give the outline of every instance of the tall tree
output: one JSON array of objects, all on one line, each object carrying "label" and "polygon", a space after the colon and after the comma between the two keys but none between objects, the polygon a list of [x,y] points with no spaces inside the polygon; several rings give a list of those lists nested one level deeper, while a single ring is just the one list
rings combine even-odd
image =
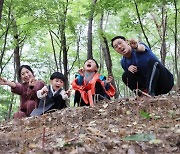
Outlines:
[{"label": "tall tree", "polygon": [[16,20],[13,14],[11,14],[12,20],[11,18],[12,22],[12,28],[14,40],[14,61],[15,75],[16,78],[16,74],[17,76],[17,79],[19,83],[21,80],[17,74],[18,71],[18,70],[20,66],[20,43],[18,29],[17,25]]},{"label": "tall tree", "polygon": [[166,41],[167,29],[167,12],[165,6],[163,6],[162,9],[162,43],[160,52],[161,54],[161,60],[162,64],[166,65],[165,64],[165,63],[167,51],[166,49],[167,49],[166,45]]},{"label": "tall tree", "polygon": [[0,22],[1,20],[2,12],[3,8],[4,0],[0,0]]},{"label": "tall tree", "polygon": [[[49,30],[49,34],[50,34],[51,41],[53,52],[54,58],[56,69],[57,72],[59,70],[59,66],[57,60],[55,46],[54,41],[52,33],[53,33],[57,36],[52,30]],[[61,68],[61,64],[60,67]],[[62,70],[63,69],[61,69],[61,70]]]},{"label": "tall tree", "polygon": [[[67,53],[68,51],[66,39],[66,32],[65,34],[66,26],[67,15],[68,7],[69,3],[68,0],[66,0],[66,3],[63,3],[63,11],[61,15],[60,14],[60,19],[61,23],[59,25],[60,34],[61,42],[61,46],[63,53],[63,58],[64,74],[67,78],[68,80],[68,62]],[[69,85],[67,80],[65,83],[65,89],[68,89]]]},{"label": "tall tree", "polygon": [[[151,14],[153,18],[153,20],[156,26],[158,32],[159,38],[160,36],[161,46],[160,52],[161,60],[162,64],[165,65],[166,56],[167,52],[166,40],[167,30],[167,12],[164,4],[161,9],[161,19],[160,23],[158,23],[158,19],[156,19],[156,17],[152,12]],[[158,15],[157,15],[158,17],[160,16]]]},{"label": "tall tree", "polygon": [[[112,76],[114,79],[112,68],[112,62],[109,48],[107,39],[104,34],[103,31],[103,13],[102,13],[100,21],[100,38],[101,42],[100,42],[102,49],[105,61],[106,67],[107,67],[108,75],[108,76]],[[115,82],[113,79],[112,83],[115,88],[116,89],[117,89],[116,86]],[[116,91],[115,98],[119,98],[117,97],[119,96],[118,91]]]},{"label": "tall tree", "polygon": [[[67,18],[68,12],[69,0],[63,0],[61,1],[49,1],[49,2],[48,6],[50,3],[52,7],[51,10],[49,10],[47,9],[45,13],[46,18],[43,20],[46,20],[46,24],[48,28],[51,40],[52,50],[53,48],[54,62],[56,67],[56,71],[62,71],[68,80],[68,57],[67,55],[68,51],[66,33],[67,25]],[[65,83],[65,89],[68,89],[69,85],[67,80]],[[57,46],[58,44],[59,50],[59,54],[57,54],[57,48],[55,45],[55,41]],[[54,13],[56,16],[51,15]],[[54,34],[55,37],[54,38],[52,34]],[[46,4],[45,7],[48,7]]]},{"label": "tall tree", "polygon": [[174,20],[175,18],[174,23],[175,21],[174,26],[174,40],[175,48],[174,46],[175,50],[174,52],[175,56],[175,70],[177,78],[177,87],[179,87],[180,89],[180,75],[178,69],[178,55],[177,57],[178,53],[178,49],[177,45],[178,43],[177,38],[178,34],[176,33],[178,32],[177,29],[178,31],[177,25],[177,21],[178,13],[177,4],[176,0],[174,0],[175,13],[175,17]]},{"label": "tall tree", "polygon": [[0,56],[0,75],[2,74],[3,70],[6,65],[10,60],[12,56],[11,55],[5,63],[4,58],[6,54],[6,50],[8,42],[8,35],[10,30],[11,22],[10,20],[11,16],[10,18],[11,10],[11,5],[6,9],[8,10],[7,13],[7,17],[5,21],[6,22],[5,26],[4,30],[5,29],[2,33],[3,33],[0,38],[1,38],[2,41],[3,39],[2,45],[1,43],[2,47],[3,48],[0,48],[1,49],[0,52],[1,53]]},{"label": "tall tree", "polygon": [[95,9],[95,5],[97,1],[98,0],[92,0],[92,2],[89,16],[88,31],[88,36],[87,51],[87,56],[88,60],[89,58],[93,58],[92,47],[92,26],[94,14]]}]

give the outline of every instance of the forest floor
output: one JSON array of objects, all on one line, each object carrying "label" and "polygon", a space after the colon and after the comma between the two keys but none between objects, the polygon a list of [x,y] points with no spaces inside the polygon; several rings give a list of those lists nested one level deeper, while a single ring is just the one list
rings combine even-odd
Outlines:
[{"label": "forest floor", "polygon": [[31,154],[37,153],[41,154],[45,153],[56,154],[60,153],[65,154],[133,154],[157,154],[174,153],[172,154],[180,153],[180,93],[175,93],[170,95],[166,95],[150,98],[146,97],[140,98],[124,98],[107,102],[103,101],[98,103],[92,107],[71,107],[51,113],[45,114],[43,116],[27,118],[20,120],[16,120],[6,121],[0,124],[0,154],[12,153]]}]

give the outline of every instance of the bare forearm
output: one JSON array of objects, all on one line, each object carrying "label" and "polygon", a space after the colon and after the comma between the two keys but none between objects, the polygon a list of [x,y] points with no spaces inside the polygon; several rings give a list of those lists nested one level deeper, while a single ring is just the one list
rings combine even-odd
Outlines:
[{"label": "bare forearm", "polygon": [[11,88],[15,88],[16,86],[17,85],[13,82],[9,81],[8,80],[6,85],[10,86]]}]

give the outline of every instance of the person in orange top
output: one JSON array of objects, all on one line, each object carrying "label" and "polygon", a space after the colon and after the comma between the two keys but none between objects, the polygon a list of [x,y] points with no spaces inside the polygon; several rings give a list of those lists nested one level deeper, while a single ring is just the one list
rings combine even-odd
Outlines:
[{"label": "person in orange top", "polygon": [[94,102],[95,104],[95,99],[98,100],[102,100],[106,98],[109,99],[115,95],[115,89],[110,82],[111,82],[113,78],[110,76],[106,78],[106,77],[99,74],[98,71],[99,66],[95,59],[90,58],[92,59],[87,59],[84,63],[84,68],[78,70],[78,74],[72,83],[72,88],[75,90],[74,105],[78,104],[78,106],[93,106]]}]

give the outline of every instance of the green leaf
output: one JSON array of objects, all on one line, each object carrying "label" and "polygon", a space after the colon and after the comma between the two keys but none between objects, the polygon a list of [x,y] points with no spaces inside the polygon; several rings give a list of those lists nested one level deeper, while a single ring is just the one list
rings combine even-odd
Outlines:
[{"label": "green leaf", "polygon": [[144,111],[140,111],[141,118],[142,117],[148,119],[150,119],[150,114]]},{"label": "green leaf", "polygon": [[143,134],[137,134],[129,136],[125,138],[122,139],[125,141],[149,141],[157,139],[156,138],[155,134],[147,134],[141,133]]}]

